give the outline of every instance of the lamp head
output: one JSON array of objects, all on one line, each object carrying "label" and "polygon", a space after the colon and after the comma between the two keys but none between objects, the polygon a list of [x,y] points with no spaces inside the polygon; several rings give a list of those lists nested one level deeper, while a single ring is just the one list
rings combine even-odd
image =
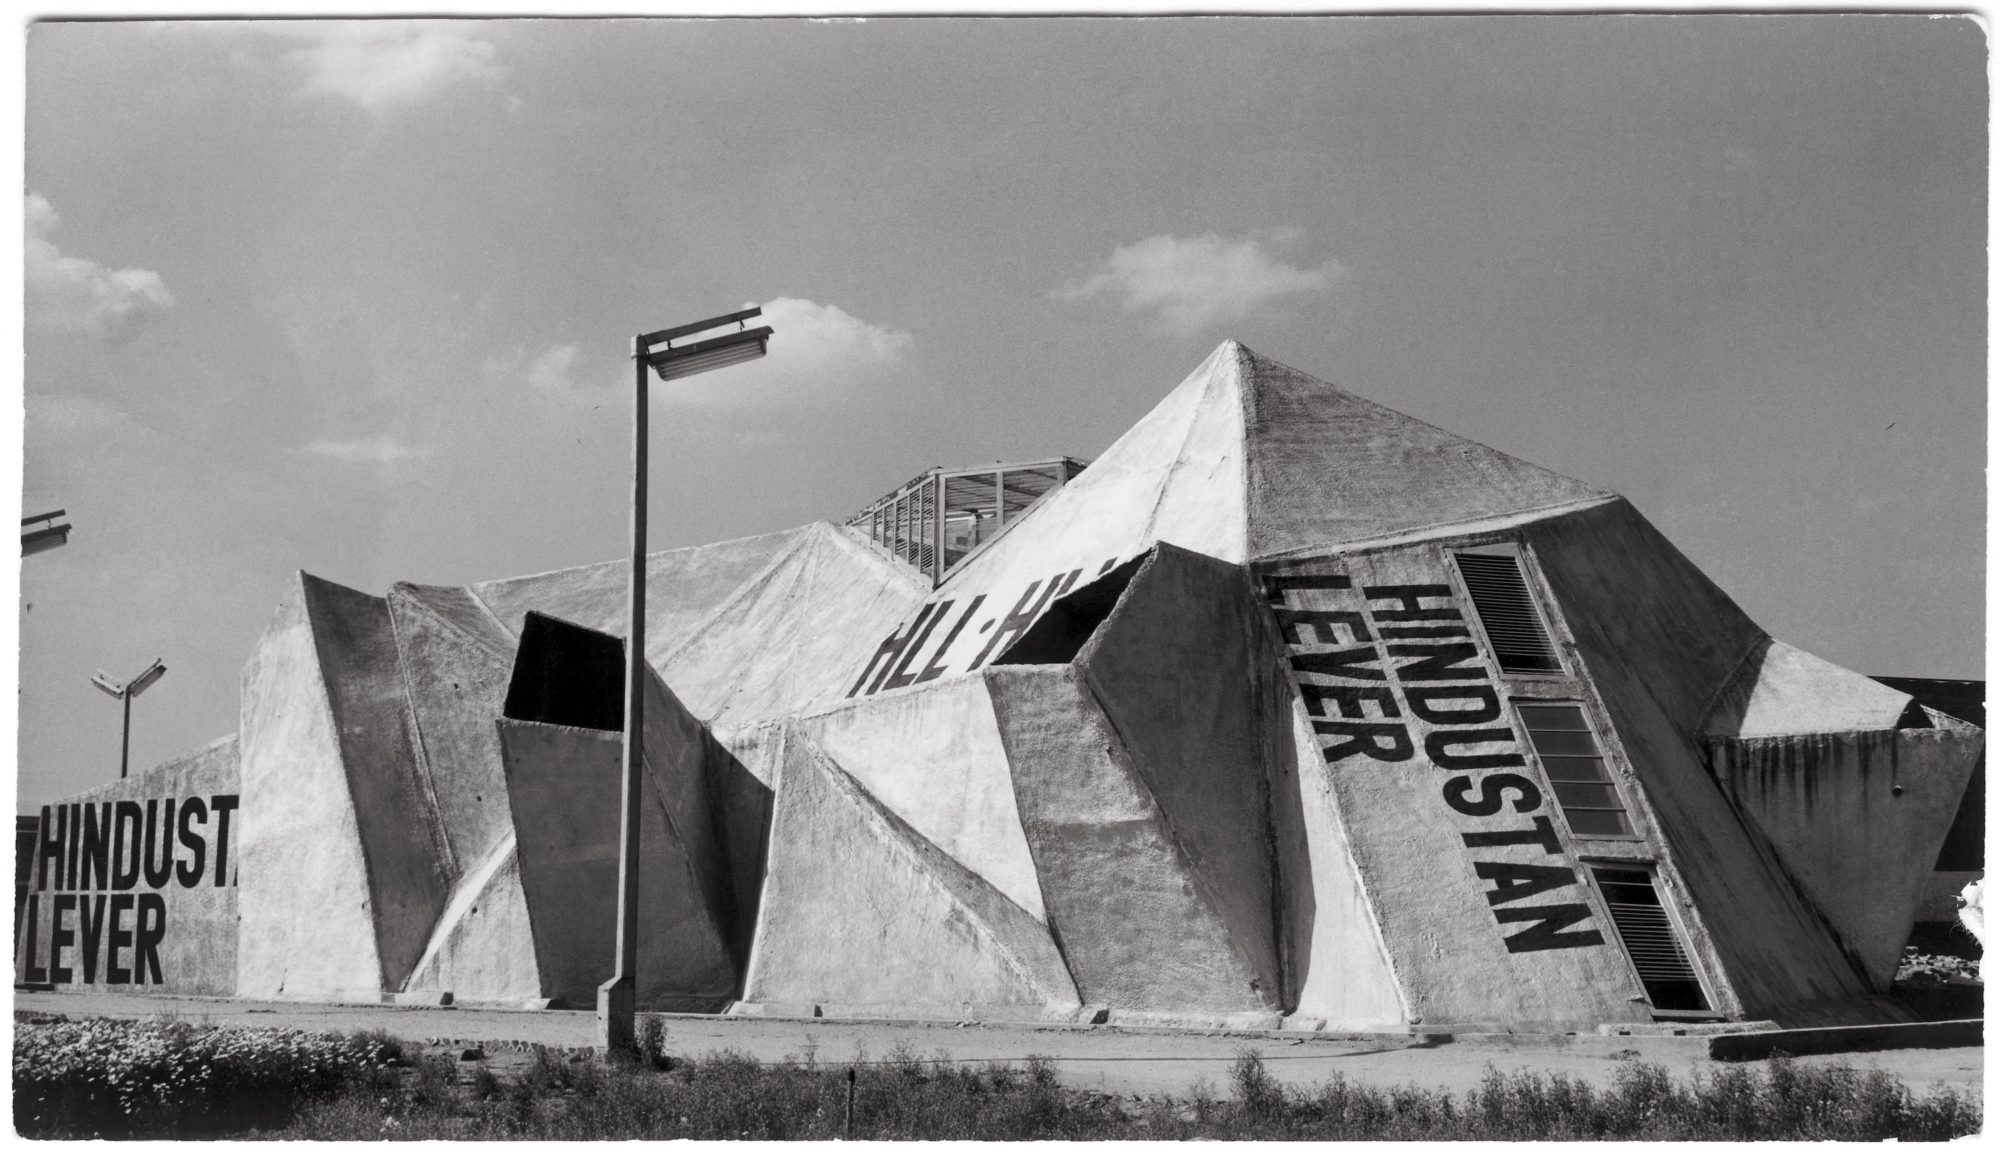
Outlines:
[{"label": "lamp head", "polygon": [[91,677],[91,683],[107,694],[115,698],[123,697],[126,688],[100,670]]},{"label": "lamp head", "polygon": [[135,697],[148,688],[166,673],[166,668],[160,660],[156,659],[151,666],[127,684],[127,693]]}]

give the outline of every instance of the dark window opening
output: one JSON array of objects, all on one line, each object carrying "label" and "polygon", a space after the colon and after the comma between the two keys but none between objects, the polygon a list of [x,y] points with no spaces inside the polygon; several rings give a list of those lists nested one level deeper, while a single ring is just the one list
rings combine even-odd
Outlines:
[{"label": "dark window opening", "polygon": [[1634,835],[1626,809],[1599,745],[1580,705],[1565,703],[1516,703],[1516,709],[1530,736],[1531,742],[1572,832],[1580,836],[1630,837]]},{"label": "dark window opening", "polygon": [[1100,624],[1107,618],[1138,569],[1154,552],[1148,552],[1124,563],[1091,582],[1056,599],[1036,622],[995,661],[995,665],[1061,664],[1073,661]]},{"label": "dark window opening", "polygon": [[1710,1005],[1697,975],[1660,900],[1650,869],[1643,868],[1618,868],[1592,865],[1590,870],[1610,912],[1615,929],[1654,1009],[1661,1013],[1710,1011]]},{"label": "dark window opening", "polygon": [[623,639],[532,611],[526,615],[502,713],[508,718],[607,731],[622,731],[624,718],[625,651]]},{"label": "dark window opening", "polygon": [[1503,674],[1560,674],[1563,668],[1520,569],[1518,559],[1504,555],[1457,554],[1455,558],[1477,614]]}]

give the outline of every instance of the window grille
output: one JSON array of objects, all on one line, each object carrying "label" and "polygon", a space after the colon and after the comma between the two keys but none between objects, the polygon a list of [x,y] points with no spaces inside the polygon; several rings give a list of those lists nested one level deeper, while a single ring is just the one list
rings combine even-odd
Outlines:
[{"label": "window grille", "polygon": [[1516,709],[1528,732],[1535,751],[1572,831],[1579,836],[1629,837],[1634,835],[1626,808],[1610,774],[1603,753],[1579,703],[1515,703]]},{"label": "window grille", "polygon": [[1477,614],[1503,674],[1561,674],[1563,668],[1515,557],[1507,555],[1461,554],[1454,556]]},{"label": "window grille", "polygon": [[1660,899],[1650,868],[1589,866],[1609,910],[1616,931],[1656,1012],[1706,1012],[1711,1009],[1700,980]]}]

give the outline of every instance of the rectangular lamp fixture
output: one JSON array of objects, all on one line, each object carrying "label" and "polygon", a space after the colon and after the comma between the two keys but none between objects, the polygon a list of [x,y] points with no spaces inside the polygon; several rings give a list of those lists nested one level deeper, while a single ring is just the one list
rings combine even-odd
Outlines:
[{"label": "rectangular lamp fixture", "polygon": [[765,355],[772,328],[765,326],[698,342],[685,347],[664,349],[647,354],[646,359],[655,369],[661,381],[670,381],[755,359]]}]

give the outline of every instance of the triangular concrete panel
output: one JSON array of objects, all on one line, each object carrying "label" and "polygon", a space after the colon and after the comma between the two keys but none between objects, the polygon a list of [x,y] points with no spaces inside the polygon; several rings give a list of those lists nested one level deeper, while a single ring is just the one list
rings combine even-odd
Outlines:
[{"label": "triangular concrete panel", "polygon": [[1734,679],[1719,695],[1702,728],[1703,735],[1718,738],[1744,738],[1895,729],[1909,708],[1913,697],[1785,643],[1769,639],[1746,657]]},{"label": "triangular concrete panel", "polygon": [[1614,497],[1611,493],[1422,422],[1228,342],[1224,347],[1239,364],[1247,461],[1248,555],[1258,558],[1373,539],[1424,528],[1434,528]]},{"label": "triangular concrete panel", "polygon": [[1023,826],[1039,872],[1048,919],[1084,1002],[1121,1008],[1216,1017],[1280,1011],[1282,995],[1211,907],[1139,771],[1078,670],[1065,666],[991,666],[985,672],[1013,775]]},{"label": "triangular concrete panel", "polygon": [[512,831],[464,874],[403,990],[413,992],[449,992],[456,1001],[534,1001],[542,997],[543,990]]},{"label": "triangular concrete panel", "polygon": [[1046,928],[988,883],[945,854],[876,801],[805,735],[790,728],[785,737],[763,911],[745,990],[746,1001],[835,1003],[847,1009],[948,1010],[999,1006],[1062,1012],[1077,1008],[1076,990]]},{"label": "triangular concrete panel", "polygon": [[928,684],[920,691],[886,694],[801,720],[800,727],[879,803],[972,873],[977,874],[1038,920],[1044,917],[1040,886],[1021,826],[1007,760],[984,681],[975,675]]},{"label": "triangular concrete panel", "polygon": [[[809,526],[706,545],[651,553],[647,557],[648,632],[651,639],[670,645],[738,589],[812,532]],[[476,584],[469,590],[508,629],[518,634],[527,611],[534,610],[599,631],[624,636],[629,618],[628,597],[629,561],[622,559]]]},{"label": "triangular concrete panel", "polygon": [[444,827],[454,879],[480,862],[512,831],[498,746],[491,720],[501,713],[512,665],[512,639],[460,589],[456,600],[443,588],[416,589],[400,584],[391,588],[387,600],[395,633],[426,786]]},{"label": "triangular concrete panel", "polygon": [[834,706],[841,698],[836,676],[849,657],[864,652],[923,601],[928,587],[921,577],[824,522],[808,526],[793,548],[715,607],[705,619],[676,636],[666,636],[649,625],[648,659],[669,685],[681,689],[687,708],[721,734],[757,721]]}]

